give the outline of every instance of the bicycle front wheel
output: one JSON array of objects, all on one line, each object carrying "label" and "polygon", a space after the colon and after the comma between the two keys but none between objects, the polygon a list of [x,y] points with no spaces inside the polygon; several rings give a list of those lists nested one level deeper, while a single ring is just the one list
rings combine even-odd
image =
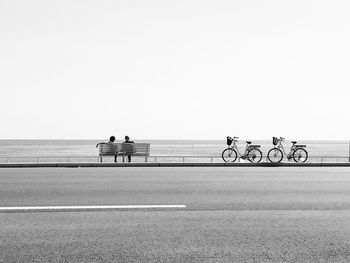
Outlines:
[{"label": "bicycle front wheel", "polygon": [[281,150],[277,148],[274,148],[270,149],[267,156],[269,161],[273,163],[277,163],[281,162],[281,161],[283,158],[283,154]]},{"label": "bicycle front wheel", "polygon": [[237,158],[237,153],[234,149],[230,148],[225,149],[222,153],[222,159],[226,162],[235,162]]},{"label": "bicycle front wheel", "polygon": [[262,157],[262,153],[259,149],[255,148],[250,150],[249,150],[247,154],[248,160],[253,163],[259,163],[261,161]]},{"label": "bicycle front wheel", "polygon": [[298,148],[296,149],[295,149],[293,153],[293,157],[294,161],[298,163],[302,163],[306,162],[306,161],[308,158],[308,154],[306,150],[302,148]]}]

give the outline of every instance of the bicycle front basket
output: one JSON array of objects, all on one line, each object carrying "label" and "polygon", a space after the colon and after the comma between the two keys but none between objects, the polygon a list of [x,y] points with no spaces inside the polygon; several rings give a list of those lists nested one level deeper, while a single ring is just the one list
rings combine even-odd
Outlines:
[{"label": "bicycle front basket", "polygon": [[273,137],[273,145],[277,145],[278,141],[278,138],[277,137]]},{"label": "bicycle front basket", "polygon": [[227,145],[230,146],[232,144],[233,140],[232,138],[228,136],[227,139]]}]

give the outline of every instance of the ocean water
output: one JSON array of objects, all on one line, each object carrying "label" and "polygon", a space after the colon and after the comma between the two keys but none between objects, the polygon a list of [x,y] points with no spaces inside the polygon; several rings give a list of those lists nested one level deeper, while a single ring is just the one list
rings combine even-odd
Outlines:
[{"label": "ocean water", "polygon": [[[0,162],[8,162],[9,158],[14,161],[21,159],[35,162],[38,157],[47,161],[65,161],[68,156],[71,160],[82,161],[95,161],[98,155],[98,150],[95,145],[102,140],[0,140]],[[151,144],[151,156],[155,156],[158,161],[164,159],[177,161],[181,161],[183,157],[179,157],[178,160],[174,157],[170,158],[169,156],[216,156],[213,161],[221,161],[221,153],[227,147],[225,138],[224,140],[135,140],[135,142],[146,142]],[[324,159],[330,161],[349,161],[349,141],[298,141],[298,144],[306,144],[309,155],[310,161]],[[266,155],[268,150],[272,148],[272,140],[256,140],[252,144],[260,144],[263,154]],[[243,140],[238,143],[238,148],[242,154],[245,148],[245,141]],[[291,144],[290,141],[284,141],[285,150],[288,152]],[[201,158],[193,158],[198,160]]]}]

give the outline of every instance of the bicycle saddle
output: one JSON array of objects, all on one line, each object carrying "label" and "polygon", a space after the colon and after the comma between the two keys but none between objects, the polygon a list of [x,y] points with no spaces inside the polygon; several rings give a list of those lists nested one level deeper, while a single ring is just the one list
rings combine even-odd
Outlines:
[{"label": "bicycle saddle", "polygon": [[246,141],[247,144],[251,144],[253,142],[249,141]]},{"label": "bicycle saddle", "polygon": [[298,142],[294,141],[291,141],[292,144],[296,144]]}]

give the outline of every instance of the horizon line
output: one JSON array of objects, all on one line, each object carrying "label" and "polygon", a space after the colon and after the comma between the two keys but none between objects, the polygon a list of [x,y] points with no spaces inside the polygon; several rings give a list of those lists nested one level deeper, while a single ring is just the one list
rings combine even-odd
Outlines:
[{"label": "horizon line", "polygon": [[[90,141],[94,140],[99,141],[99,140],[106,141],[109,139],[107,138],[103,139],[99,138],[0,138],[0,141],[31,141],[29,140],[36,141],[42,140],[51,141],[58,141],[62,140],[77,141]],[[151,139],[139,138],[134,139],[132,140],[145,141],[226,141],[226,136],[225,138],[216,139],[200,138],[202,139],[177,138],[161,139],[149,138]],[[286,138],[287,141],[292,140],[318,141],[350,141],[350,139],[349,138],[345,139],[346,138],[340,139],[334,139],[324,138],[320,139],[298,138],[294,138],[290,139]],[[263,141],[270,140],[273,138],[266,139],[258,138],[260,139],[245,137],[241,137],[243,138],[239,138],[239,141],[252,140]],[[124,140],[122,137],[120,140]]]}]

